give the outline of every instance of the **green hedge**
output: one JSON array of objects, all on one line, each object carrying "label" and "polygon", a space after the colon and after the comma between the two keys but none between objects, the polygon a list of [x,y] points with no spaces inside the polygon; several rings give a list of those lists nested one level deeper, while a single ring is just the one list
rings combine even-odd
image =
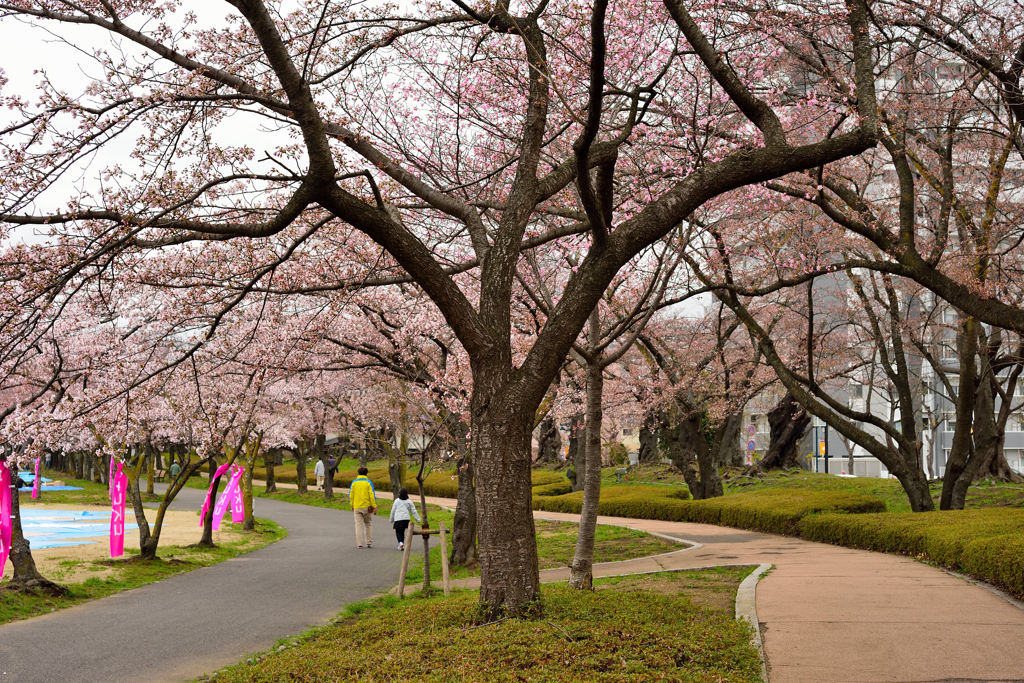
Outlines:
[{"label": "green hedge", "polygon": [[1003,587],[1015,596],[1024,598],[1024,510],[1017,508],[987,508],[971,510],[848,516],[829,514],[807,519],[802,525],[801,534],[806,539],[857,548],[908,555],[931,560],[953,570],[967,573]]},{"label": "green hedge", "polygon": [[[427,496],[457,499],[458,483],[456,472],[452,470],[447,472],[434,472],[429,474],[424,481],[424,491]],[[546,470],[535,470],[530,473],[535,494],[538,487],[544,487],[552,492],[543,495],[559,495],[563,493],[571,492],[571,484],[563,474]],[[386,466],[368,467],[368,475],[377,490],[390,491],[390,477]],[[295,466],[286,466],[275,467],[275,480],[280,483],[295,484],[298,480]],[[341,470],[335,473],[333,480],[334,486],[348,488],[353,480],[358,476],[357,470]],[[419,488],[415,475],[417,470],[410,468],[406,472],[405,486],[411,494],[419,494]],[[266,471],[263,467],[254,467],[253,472],[253,479],[265,481]],[[314,486],[316,481],[313,468],[307,468],[307,475],[309,486]]]},{"label": "green hedge", "polygon": [[[801,520],[811,514],[824,512],[863,513],[885,511],[885,502],[873,497],[835,492],[824,492],[797,490],[772,490],[733,495],[702,501],[690,501],[686,489],[651,486],[613,486],[602,489],[598,514],[613,516],[671,521],[682,521],[733,526],[766,532],[790,534],[799,533]],[[539,510],[577,514],[582,510],[582,491],[565,495],[553,496],[533,495],[533,508]]]},{"label": "green hedge", "polygon": [[[602,487],[598,511],[602,515],[628,517],[642,519],[655,519],[677,521],[685,519],[685,510],[689,494],[687,490],[653,486]],[[532,502],[535,510],[578,514],[582,511],[583,492],[579,491],[562,495],[537,495],[537,488]]]}]

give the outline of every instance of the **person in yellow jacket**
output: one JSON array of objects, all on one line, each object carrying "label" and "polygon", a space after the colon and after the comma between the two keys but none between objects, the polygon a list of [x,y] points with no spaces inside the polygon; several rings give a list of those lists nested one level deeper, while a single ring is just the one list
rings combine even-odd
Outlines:
[{"label": "person in yellow jacket", "polygon": [[365,544],[367,548],[372,547],[372,518],[376,511],[375,491],[371,480],[367,477],[368,471],[366,467],[359,467],[358,476],[351,482],[349,491],[350,501],[354,514],[355,530],[357,543],[359,548],[363,547],[365,529]]}]

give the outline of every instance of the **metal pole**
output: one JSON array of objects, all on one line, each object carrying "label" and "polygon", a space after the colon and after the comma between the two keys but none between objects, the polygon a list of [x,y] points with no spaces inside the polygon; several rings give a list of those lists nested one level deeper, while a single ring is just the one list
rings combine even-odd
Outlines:
[{"label": "metal pole", "polygon": [[814,425],[813,429],[814,433],[812,449],[812,452],[814,460],[814,469],[815,473],[819,473],[819,447],[818,426]]},{"label": "metal pole", "polygon": [[824,434],[825,462],[825,473],[829,475],[829,429],[827,423],[824,427]]}]

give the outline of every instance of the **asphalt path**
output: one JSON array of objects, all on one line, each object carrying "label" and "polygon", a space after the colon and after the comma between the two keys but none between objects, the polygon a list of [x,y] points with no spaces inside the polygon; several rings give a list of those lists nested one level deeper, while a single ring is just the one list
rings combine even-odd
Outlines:
[{"label": "asphalt path", "polygon": [[[244,655],[270,648],[277,640],[327,622],[346,605],[389,589],[396,583],[402,555],[394,548],[393,535],[385,517],[374,519],[375,548],[356,549],[352,513],[255,498],[257,516],[272,519],[290,532],[287,538],[234,559],[54,613],[0,626],[0,683],[156,683],[185,681],[239,661]],[[183,489],[171,509],[198,510],[205,494],[197,489]]]}]

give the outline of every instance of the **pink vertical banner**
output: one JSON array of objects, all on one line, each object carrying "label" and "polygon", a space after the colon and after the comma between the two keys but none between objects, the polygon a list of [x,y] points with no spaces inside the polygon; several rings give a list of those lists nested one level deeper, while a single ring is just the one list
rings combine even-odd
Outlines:
[{"label": "pink vertical banner", "polygon": [[126,502],[127,477],[122,471],[123,464],[119,463],[113,479],[112,494],[112,509],[110,529],[110,558],[122,556],[124,552],[125,500]]},{"label": "pink vertical banner", "polygon": [[202,507],[199,521],[199,525],[203,526],[207,514],[210,509],[210,506],[214,483],[216,482],[218,477],[222,476],[228,469],[229,466],[226,462],[224,465],[219,466],[210,482],[210,485],[204,503]]},{"label": "pink vertical banner", "polygon": [[238,491],[240,482],[241,472],[240,468],[233,468],[232,475],[223,493],[218,499],[214,509],[213,525],[213,529],[218,530],[224,515],[229,505],[232,504]]},{"label": "pink vertical banner", "polygon": [[6,463],[0,463],[0,579],[4,574],[4,568],[11,550],[12,526],[11,514],[12,510],[12,497],[10,469]]},{"label": "pink vertical banner", "polygon": [[41,458],[37,457],[35,463],[35,476],[32,493],[32,499],[37,499],[39,495],[41,483],[41,474],[40,469]]},{"label": "pink vertical banner", "polygon": [[231,506],[232,512],[232,522],[238,524],[244,522],[244,503],[241,477],[244,476],[245,471],[244,468],[239,468],[239,483],[236,487]]}]

